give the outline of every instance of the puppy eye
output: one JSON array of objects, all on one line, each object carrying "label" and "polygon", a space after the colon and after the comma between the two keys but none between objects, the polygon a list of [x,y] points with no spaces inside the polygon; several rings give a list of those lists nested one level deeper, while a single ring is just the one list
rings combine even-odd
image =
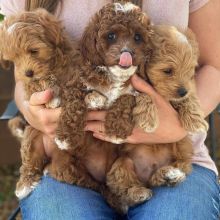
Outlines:
[{"label": "puppy eye", "polygon": [[37,55],[39,51],[37,50],[39,49],[29,49],[28,52],[32,55]]},{"label": "puppy eye", "polygon": [[137,33],[136,33],[134,37],[134,40],[138,43],[142,41],[142,37],[141,34]]},{"label": "puppy eye", "polygon": [[173,74],[173,70],[170,68],[166,69],[162,71],[167,75],[172,75]]},{"label": "puppy eye", "polygon": [[116,38],[116,34],[112,32],[108,34],[107,37],[108,41],[110,41],[110,42],[115,40]]}]

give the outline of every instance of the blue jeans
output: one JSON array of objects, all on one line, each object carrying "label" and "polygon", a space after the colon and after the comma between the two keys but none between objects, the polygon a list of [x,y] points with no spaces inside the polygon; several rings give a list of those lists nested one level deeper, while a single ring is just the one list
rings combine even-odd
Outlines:
[{"label": "blue jeans", "polygon": [[215,174],[210,170],[197,165],[193,165],[193,171],[184,182],[175,187],[158,187],[153,189],[154,195],[149,201],[135,207],[130,208],[126,216],[120,216],[112,209],[108,206],[101,195],[91,190],[90,190],[76,186],[61,183],[48,176],[44,176],[41,182],[30,196],[20,201],[20,205],[22,213],[23,220],[114,220],[118,219],[139,220],[215,220],[219,219],[220,213],[220,187]]}]

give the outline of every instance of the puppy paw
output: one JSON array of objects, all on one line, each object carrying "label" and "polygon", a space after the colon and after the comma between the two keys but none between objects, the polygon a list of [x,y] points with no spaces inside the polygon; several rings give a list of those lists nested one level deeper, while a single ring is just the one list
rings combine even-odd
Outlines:
[{"label": "puppy paw", "polygon": [[19,138],[19,139],[23,139],[24,137],[24,130],[19,128],[16,128],[14,132],[15,136]]},{"label": "puppy paw", "polygon": [[19,116],[18,116],[14,118],[13,118],[8,121],[8,126],[12,134],[16,137],[21,140],[22,138],[23,140],[25,128],[26,127],[26,123],[24,119]]},{"label": "puppy paw", "polygon": [[146,132],[150,133],[155,131],[158,126],[159,122],[157,114],[157,110],[155,105],[152,100],[149,96],[144,94],[141,94],[136,97],[136,106],[133,110],[133,115],[135,123],[135,125],[141,128]]},{"label": "puppy paw", "polygon": [[34,182],[30,184],[31,183],[19,182],[18,181],[16,188],[15,194],[19,200],[20,200],[26,197],[36,188],[39,183],[40,182]]},{"label": "puppy paw", "polygon": [[147,200],[149,200],[152,196],[152,191],[150,189],[143,187],[139,187],[135,186],[128,189],[128,197],[130,201],[129,202],[131,206],[142,203]]},{"label": "puppy paw", "polygon": [[69,149],[69,145],[66,140],[60,141],[62,140],[60,140],[56,137],[54,140],[57,145],[59,149],[64,150],[68,150]]},{"label": "puppy paw", "polygon": [[145,132],[150,133],[154,132],[158,126],[157,120],[152,120],[146,119],[146,113],[142,113],[144,114],[138,116],[138,120],[135,116],[135,121],[137,125],[138,123],[138,127],[139,127],[145,131]]},{"label": "puppy paw", "polygon": [[177,184],[185,180],[186,176],[186,174],[179,169],[178,168],[174,168],[169,170],[167,171],[169,172],[165,173],[165,177],[167,185],[168,185],[172,186]]},{"label": "puppy paw", "polygon": [[87,94],[85,98],[85,102],[88,108],[93,109],[100,109],[105,107],[107,102],[107,98],[99,93],[95,91],[90,92],[92,93]]},{"label": "puppy paw", "polygon": [[167,166],[159,169],[154,173],[150,180],[150,185],[153,186],[160,186],[162,185],[173,186],[185,180],[186,176],[186,174],[179,169],[172,166]]},{"label": "puppy paw", "polygon": [[118,138],[115,136],[110,136],[109,139],[110,142],[116,144],[121,144],[125,142],[125,139],[119,138]]},{"label": "puppy paw", "polygon": [[192,117],[191,116],[181,119],[181,122],[183,126],[187,131],[192,132],[207,132],[207,131],[209,127],[208,122],[207,124],[206,120],[199,116],[195,117],[197,116]]},{"label": "puppy paw", "polygon": [[48,108],[52,108],[50,109],[58,108],[60,106],[61,102],[61,101],[60,97],[55,97],[50,101],[46,104],[47,109]]}]

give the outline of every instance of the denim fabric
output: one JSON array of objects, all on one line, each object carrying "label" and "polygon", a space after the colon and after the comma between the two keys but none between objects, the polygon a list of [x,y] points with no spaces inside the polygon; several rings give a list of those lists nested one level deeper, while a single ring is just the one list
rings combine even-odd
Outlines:
[{"label": "denim fabric", "polygon": [[41,182],[30,196],[20,201],[23,220],[114,220],[118,219],[129,220],[218,220],[220,216],[220,187],[214,172],[208,169],[197,165],[193,165],[193,171],[184,182],[175,187],[158,187],[153,189],[154,195],[149,201],[135,207],[130,208],[126,216],[121,217],[114,212],[106,203],[101,195],[93,191],[76,186],[61,183],[48,176],[43,177]]}]

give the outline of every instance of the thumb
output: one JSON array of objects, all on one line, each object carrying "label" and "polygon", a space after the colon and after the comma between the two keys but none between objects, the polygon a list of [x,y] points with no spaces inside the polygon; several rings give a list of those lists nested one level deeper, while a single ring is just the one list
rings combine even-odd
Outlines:
[{"label": "thumb", "polygon": [[148,94],[150,96],[155,96],[156,94],[156,93],[152,86],[142,79],[135,74],[131,77],[131,82],[134,88],[140,92],[142,92]]},{"label": "thumb", "polygon": [[31,95],[29,102],[30,105],[36,105],[34,106],[41,105],[45,104],[49,102],[53,96],[53,91],[49,89],[41,92],[36,92]]}]

